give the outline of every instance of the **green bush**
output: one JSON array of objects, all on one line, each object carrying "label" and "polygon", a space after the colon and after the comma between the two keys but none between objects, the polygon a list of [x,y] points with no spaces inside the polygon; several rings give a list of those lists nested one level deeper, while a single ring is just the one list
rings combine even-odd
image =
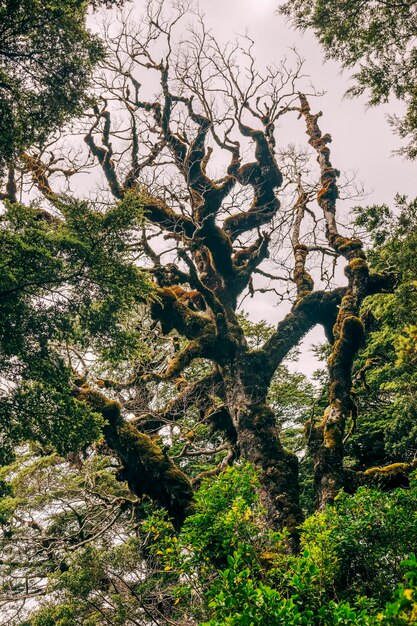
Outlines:
[{"label": "green bush", "polygon": [[[141,524],[137,537],[117,546],[98,550],[88,546],[68,560],[68,570],[49,577],[57,600],[41,607],[26,626],[47,626],[54,624],[102,624],[102,615],[94,607],[103,593],[111,599],[112,608],[105,607],[106,616],[119,626],[129,622],[130,616],[143,617],[143,605],[151,610],[155,603],[171,623],[182,624],[191,618],[202,626],[402,626],[417,623],[417,560],[412,551],[416,541],[417,486],[414,479],[409,490],[400,489],[388,494],[375,489],[359,489],[355,495],[341,494],[332,506],[307,518],[301,528],[301,552],[295,556],[289,553],[286,533],[275,533],[268,529],[259,496],[259,484],[256,471],[247,463],[227,470],[216,478],[205,479],[196,495],[195,510],[178,533],[162,511],[153,511]],[[132,580],[139,563],[145,563],[146,576],[137,578],[130,596],[113,593],[110,581],[116,574]]]},{"label": "green bush", "polygon": [[302,544],[310,550],[312,557],[319,567],[325,585],[329,590],[332,586],[339,597],[351,599],[358,595],[363,595],[374,598],[381,602],[387,601],[403,577],[405,570],[401,564],[417,546],[417,481],[413,478],[410,489],[398,489],[388,493],[373,489],[361,488],[352,496],[343,493],[339,495],[333,507],[329,507],[322,513],[317,513],[308,518],[303,526]]}]

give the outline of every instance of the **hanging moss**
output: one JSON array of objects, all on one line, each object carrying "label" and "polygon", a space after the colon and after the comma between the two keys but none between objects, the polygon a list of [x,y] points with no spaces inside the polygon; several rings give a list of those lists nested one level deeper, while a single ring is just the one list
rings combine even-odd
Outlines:
[{"label": "hanging moss", "polygon": [[409,485],[409,475],[417,468],[417,461],[413,461],[412,463],[406,463],[400,462],[391,464],[387,466],[370,468],[363,472],[358,472],[358,478],[360,483],[380,487],[378,488],[388,490],[400,487],[407,488]]},{"label": "hanging moss", "polygon": [[369,274],[369,270],[368,265],[365,259],[361,257],[355,257],[349,261],[348,267],[353,271],[364,271]]}]

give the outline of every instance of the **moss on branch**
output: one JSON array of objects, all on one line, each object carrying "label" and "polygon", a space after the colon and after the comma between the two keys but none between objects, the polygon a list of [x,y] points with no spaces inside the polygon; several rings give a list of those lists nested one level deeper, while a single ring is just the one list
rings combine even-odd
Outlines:
[{"label": "moss on branch", "polygon": [[272,376],[275,370],[291,349],[300,342],[303,336],[317,324],[321,324],[326,327],[334,322],[340,304],[346,293],[346,288],[340,288],[327,293],[322,291],[310,293],[298,300],[291,311],[278,325],[276,331],[260,350],[262,357],[262,368],[268,376]]},{"label": "moss on branch", "polygon": [[150,437],[136,429],[134,425],[124,421],[121,412],[121,405],[117,402],[109,399],[100,392],[92,389],[89,385],[85,384],[76,390],[77,399],[85,402],[94,410],[101,413],[107,423],[103,431],[107,443],[123,463],[123,469],[119,477],[127,481],[132,492],[139,496],[146,495],[165,508],[172,518],[175,525],[179,528],[185,519],[192,511],[193,490],[189,481],[183,472],[176,467],[172,461]]},{"label": "moss on branch", "polygon": [[198,338],[203,334],[215,334],[215,326],[208,316],[199,313],[194,311],[177,297],[175,289],[168,287],[156,289],[156,295],[157,299],[151,304],[151,312],[153,319],[160,322],[164,334],[168,334],[171,330],[175,329],[184,336],[191,340]]}]

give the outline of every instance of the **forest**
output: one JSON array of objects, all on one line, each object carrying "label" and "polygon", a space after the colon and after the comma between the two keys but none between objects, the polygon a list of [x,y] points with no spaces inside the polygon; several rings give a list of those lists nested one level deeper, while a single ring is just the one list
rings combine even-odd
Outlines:
[{"label": "forest", "polygon": [[[399,626],[417,623],[417,201],[400,188],[382,204],[369,203],[358,181],[337,164],[338,138],[320,91],[320,76],[308,75],[308,61],[295,49],[280,61],[274,49],[267,65],[260,62],[251,30],[222,39],[195,0],[0,0],[0,625],[7,626]],[[345,70],[347,96],[367,102],[372,112],[387,103],[393,108],[384,132],[397,137],[401,147],[391,161],[417,159],[417,0],[275,0],[267,20],[279,30],[281,24],[312,37],[323,58]],[[272,309],[274,324],[261,314]]]}]

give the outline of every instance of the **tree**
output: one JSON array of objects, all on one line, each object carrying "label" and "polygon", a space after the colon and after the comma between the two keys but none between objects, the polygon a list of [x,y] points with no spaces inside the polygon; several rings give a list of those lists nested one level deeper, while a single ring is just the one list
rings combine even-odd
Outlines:
[{"label": "tree", "polygon": [[[96,70],[92,106],[75,122],[76,135],[63,141],[59,131],[20,151],[11,158],[0,217],[0,454],[0,605],[5,623],[20,626],[147,624],[290,624],[387,626],[415,623],[417,607],[417,561],[410,551],[415,543],[415,440],[413,429],[415,374],[415,203],[399,197],[400,217],[396,221],[386,206],[361,209],[351,233],[339,225],[343,179],[331,162],[330,135],[321,132],[320,113],[312,113],[313,94],[305,94],[301,61],[257,70],[254,43],[246,36],[222,48],[186,3],[149,2],[140,25],[131,20],[106,27],[104,41],[107,53]],[[324,389],[318,390],[287,365],[305,334],[317,324],[326,330],[328,366]],[[263,304],[266,294],[283,303],[276,326],[252,322],[239,309],[245,297]],[[294,118],[294,143],[299,129],[308,136],[308,147],[280,146],[280,126]],[[337,287],[340,266],[345,266],[345,283]],[[302,523],[304,512],[319,509]],[[183,22],[193,17],[185,36]],[[388,434],[382,442],[380,424]]]},{"label": "tree", "polygon": [[[20,164],[42,195],[42,209],[25,208],[47,239],[72,227],[78,234],[62,247],[62,262],[72,264],[81,252],[86,260],[72,273],[57,274],[62,299],[69,285],[74,301],[68,309],[75,330],[86,309],[90,333],[81,343],[75,332],[57,334],[54,347],[66,376],[65,386],[53,375],[53,387],[104,421],[104,440],[123,465],[120,475],[138,497],[146,494],[166,509],[178,528],[193,510],[194,488],[203,475],[192,476],[192,456],[220,459],[208,472],[217,473],[239,456],[259,467],[262,501],[273,529],[288,527],[294,549],[302,516],[299,500],[298,458],[282,446],[274,412],[267,400],[273,376],[288,354],[317,323],[324,327],[332,348],[329,360],[329,405],[321,419],[308,424],[308,445],[313,459],[318,507],[324,507],[351,478],[343,468],[343,442],[347,420],[355,419],[355,405],[351,396],[351,371],[354,358],[366,337],[359,307],[368,295],[391,290],[395,281],[389,272],[370,272],[362,241],[340,234],[336,218],[339,173],[330,161],[330,135],[322,133],[306,95],[298,90],[302,64],[291,71],[286,63],[260,73],[256,68],[252,43],[247,37],[222,49],[198,18],[186,47],[174,47],[175,29],[189,8],[181,3],[165,18],[163,2],[149,3],[142,27],[124,23],[121,34],[107,33],[108,53],[96,82],[97,102],[86,120],[85,141],[89,154],[67,164],[57,145],[42,146],[23,154]],[[148,355],[85,362],[97,349],[93,316],[97,306],[95,291],[85,310],[80,302],[84,281],[106,285],[116,313],[130,304],[130,331],[160,334],[164,349],[160,358]],[[261,346],[251,347],[235,309],[243,294],[254,296],[269,289],[291,302],[291,309]],[[87,163],[99,163],[109,192],[88,203],[74,199],[71,180]],[[294,112],[302,120],[309,139],[311,152],[276,151],[276,126]],[[51,291],[52,280],[25,282],[20,276],[2,296],[32,303]],[[120,285],[137,279],[133,265],[152,276],[151,322],[141,319],[142,294]],[[347,286],[333,287],[332,271],[338,259],[346,262]],[[143,93],[152,82],[139,74],[158,76],[160,93],[155,96]],[[198,428],[213,432],[208,447],[198,447]],[[36,396],[36,406],[48,408],[51,388]],[[65,201],[55,188],[59,180],[70,186]],[[22,385],[12,389],[14,416],[23,414],[15,399]],[[13,213],[15,183],[9,184],[9,215]],[[310,174],[309,159],[317,155],[317,175]],[[142,211],[146,219],[141,229],[133,217]],[[272,253],[276,271],[263,263]],[[13,349],[6,356],[11,367],[16,363]],[[258,276],[277,285],[254,284]],[[284,188],[287,193],[282,204],[277,193]],[[164,428],[170,432],[165,444],[160,432]],[[307,262],[320,285],[316,290]],[[216,166],[221,153],[226,164]],[[22,258],[22,273],[30,271]],[[9,393],[4,398],[10,415]],[[239,71],[245,60],[248,73]]]},{"label": "tree", "polygon": [[411,158],[415,158],[417,153],[417,94],[416,90],[417,54],[415,43],[417,28],[417,3],[413,0],[355,0],[347,2],[343,0],[297,0],[283,3],[278,11],[291,18],[297,28],[313,30],[324,49],[326,56],[341,61],[344,67],[358,69],[353,76],[355,83],[347,92],[351,95],[358,95],[366,91],[370,93],[369,102],[372,106],[386,101],[393,95],[406,104],[406,113],[403,118],[392,116],[391,121],[400,136],[409,140],[408,145],[402,151]]},{"label": "tree", "polygon": [[0,116],[2,121],[0,135],[0,168],[33,143],[45,141],[51,131],[61,126],[73,116],[81,113],[88,102],[86,92],[93,67],[104,54],[104,49],[98,38],[86,29],[85,22],[89,4],[96,7],[103,3],[108,6],[122,3],[109,0],[88,3],[83,0],[65,0],[57,2],[46,2],[27,0],[3,0],[0,5]]}]

